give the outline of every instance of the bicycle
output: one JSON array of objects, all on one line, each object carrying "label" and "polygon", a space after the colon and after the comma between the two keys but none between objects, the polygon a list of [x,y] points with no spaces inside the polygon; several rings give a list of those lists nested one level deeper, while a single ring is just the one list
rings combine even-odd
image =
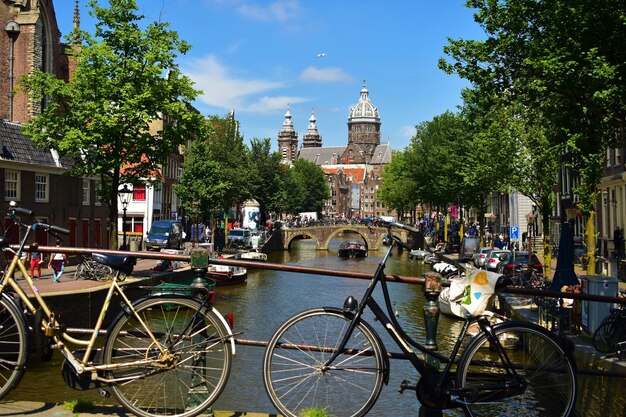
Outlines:
[{"label": "bicycle", "polygon": [[[116,271],[111,282],[95,327],[83,341],[67,333],[65,326],[38,291],[20,258],[32,231],[42,229],[54,235],[69,234],[68,230],[41,222],[27,223],[19,216],[32,217],[33,211],[18,207],[12,202],[7,213],[14,223],[25,230],[17,249],[12,248],[6,236],[0,237],[0,249],[12,258],[4,274],[0,279],[0,399],[18,385],[25,371],[32,340],[39,341],[44,337],[53,348],[57,348],[65,359],[63,373],[67,384],[76,389],[99,389],[101,394],[109,396],[109,388],[122,406],[136,415],[146,417],[169,416],[192,417],[204,411],[217,399],[227,382],[235,349],[233,333],[225,318],[212,305],[215,293],[206,290],[202,298],[185,295],[182,291],[197,290],[193,287],[168,288],[164,290],[158,287],[142,287],[150,290],[147,295],[132,302],[119,282],[120,273],[130,274],[136,262],[135,255],[93,254],[93,258]],[[121,299],[121,311],[105,332],[103,321],[114,293]],[[17,269],[21,272],[34,298],[32,302],[13,277]],[[29,329],[25,312],[35,317],[35,324]],[[98,336],[107,333],[103,344],[97,343]],[[71,351],[66,343],[78,346],[79,350]]]},{"label": "bicycle", "polygon": [[[621,303],[618,307],[612,308],[610,314],[604,318],[598,327],[594,332],[592,339],[592,342],[595,349],[602,353],[608,354],[615,353],[619,350],[622,351],[621,344],[625,343],[626,339],[626,307]],[[624,291],[620,292],[620,296],[625,297]]]},{"label": "bicycle", "polygon": [[[110,266],[102,264],[92,258],[84,256],[82,262],[77,267],[74,274],[74,280],[83,279],[102,281],[106,281],[112,277],[114,273],[112,268]],[[121,274],[120,278],[122,278]],[[124,279],[125,275],[123,275]]]},{"label": "bicycle", "polygon": [[[283,416],[296,417],[305,409],[320,408],[334,416],[363,416],[371,409],[380,394],[383,383],[388,384],[390,369],[386,347],[374,329],[364,318],[364,311],[369,308],[422,378],[414,385],[404,384],[400,388],[415,390],[419,401],[428,409],[462,408],[467,416],[493,416],[512,415],[539,416],[568,416],[573,412],[576,396],[575,363],[570,353],[556,336],[538,325],[519,321],[506,321],[493,325],[486,315],[468,317],[449,356],[442,355],[417,342],[407,335],[395,317],[385,278],[385,265],[394,247],[407,245],[391,233],[395,227],[415,232],[413,227],[389,221],[386,225],[389,245],[360,302],[350,295],[342,308],[325,307],[306,310],[290,318],[278,328],[270,340],[264,356],[263,367],[264,386],[273,404]],[[386,313],[373,296],[374,290],[380,283]],[[478,333],[465,343],[470,325],[478,325]],[[501,280],[495,291],[500,291],[506,282]]]}]

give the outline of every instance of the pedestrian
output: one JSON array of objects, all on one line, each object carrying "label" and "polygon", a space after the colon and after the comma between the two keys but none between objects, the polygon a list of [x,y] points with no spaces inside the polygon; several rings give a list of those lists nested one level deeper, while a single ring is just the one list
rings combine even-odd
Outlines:
[{"label": "pedestrian", "polygon": [[[55,283],[60,282],[60,279],[64,271],[64,266],[68,261],[67,255],[64,253],[51,253],[50,260],[48,266],[53,269],[53,282]],[[56,243],[56,247],[61,247],[61,240],[57,238]]]},{"label": "pedestrian", "polygon": [[[31,278],[36,279],[41,279],[41,263],[43,263],[42,253],[38,251],[38,243],[34,242],[30,247],[30,251],[28,254],[27,260],[30,262],[30,274]],[[35,268],[37,271],[37,277],[34,276]]]}]

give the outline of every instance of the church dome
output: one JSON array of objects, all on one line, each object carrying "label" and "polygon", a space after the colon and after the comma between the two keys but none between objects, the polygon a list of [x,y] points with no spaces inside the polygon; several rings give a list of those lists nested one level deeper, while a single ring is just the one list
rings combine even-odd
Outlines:
[{"label": "church dome", "polygon": [[369,98],[369,93],[367,89],[364,85],[361,91],[359,102],[351,108],[348,120],[348,123],[371,122],[380,123],[380,115],[377,107],[372,104]]}]

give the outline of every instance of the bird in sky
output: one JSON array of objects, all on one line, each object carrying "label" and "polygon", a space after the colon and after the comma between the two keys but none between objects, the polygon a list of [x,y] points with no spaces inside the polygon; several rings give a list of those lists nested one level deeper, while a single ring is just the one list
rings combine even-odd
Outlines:
[{"label": "bird in sky", "polygon": [[317,56],[318,58],[322,58],[322,57],[326,56],[326,52],[320,52],[322,53],[318,53]]}]

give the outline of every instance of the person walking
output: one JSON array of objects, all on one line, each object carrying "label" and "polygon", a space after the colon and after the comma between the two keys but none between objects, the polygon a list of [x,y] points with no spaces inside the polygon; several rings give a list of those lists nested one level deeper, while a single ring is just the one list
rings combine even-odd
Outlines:
[{"label": "person walking", "polygon": [[[30,263],[30,274],[31,278],[36,279],[41,279],[41,264],[43,260],[41,252],[37,251],[38,247],[38,243],[34,242],[30,247],[30,251],[28,254],[27,259]],[[37,277],[34,276],[35,268],[37,271]]]},{"label": "person walking", "polygon": [[[66,253],[51,253],[50,260],[48,266],[53,269],[53,282],[55,283],[59,282],[64,270],[64,264],[68,261]],[[57,238],[56,243],[56,247],[61,247],[61,240]]]}]

